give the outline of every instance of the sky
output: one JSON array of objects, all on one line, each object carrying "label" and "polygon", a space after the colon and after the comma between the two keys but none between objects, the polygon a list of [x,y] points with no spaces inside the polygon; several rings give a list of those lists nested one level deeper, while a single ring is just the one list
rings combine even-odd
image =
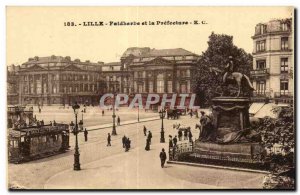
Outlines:
[{"label": "sky", "polygon": [[[128,47],[147,47],[159,49],[179,48],[183,48],[199,55],[207,49],[207,43],[209,35],[213,32],[219,34],[227,34],[233,36],[234,44],[243,49],[250,54],[253,49],[253,42],[251,37],[254,33],[255,25],[261,22],[267,22],[272,19],[277,18],[286,18],[293,17],[293,8],[289,7],[90,7],[12,7],[8,6],[6,9],[6,65],[17,64],[22,64],[32,57],[37,56],[41,57],[54,55],[61,56],[69,56],[73,59],[78,58],[82,61],[89,60],[93,62],[101,61],[105,63],[119,61],[121,56]],[[105,23],[123,21],[128,22],[132,22],[157,21],[184,21],[193,22],[194,20],[205,21],[206,24],[196,25],[161,25],[127,26],[83,26],[83,22],[97,22],[102,21]],[[78,26],[64,26],[64,22],[73,22]]]}]

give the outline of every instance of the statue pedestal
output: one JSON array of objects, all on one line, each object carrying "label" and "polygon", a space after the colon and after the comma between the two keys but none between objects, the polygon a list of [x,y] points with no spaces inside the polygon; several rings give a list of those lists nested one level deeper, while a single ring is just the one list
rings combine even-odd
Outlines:
[{"label": "statue pedestal", "polygon": [[245,143],[225,144],[227,145],[206,142],[202,142],[198,140],[197,141],[195,141],[194,155],[195,155],[200,158],[205,159],[211,159],[220,160],[231,161],[249,163],[254,163],[258,162],[257,156],[263,155],[264,154],[264,150],[262,146],[258,143]]},{"label": "statue pedestal", "polygon": [[264,155],[264,149],[258,142],[253,142],[247,138],[247,133],[250,132],[249,111],[249,98],[237,97],[218,97],[211,100],[213,101],[212,109],[212,117],[213,129],[210,131],[214,133],[214,139],[209,140],[209,142],[205,142],[198,140],[195,141],[194,151],[194,155],[195,155],[202,159],[209,159],[216,160],[241,162],[252,163],[258,162],[257,156]]},{"label": "statue pedestal", "polygon": [[213,104],[212,107],[213,123],[214,129],[216,132],[217,137],[221,138],[225,135],[229,133],[240,131],[245,129],[249,127],[250,126],[249,115],[249,105],[250,101],[249,98],[237,97],[219,97],[212,99]]}]

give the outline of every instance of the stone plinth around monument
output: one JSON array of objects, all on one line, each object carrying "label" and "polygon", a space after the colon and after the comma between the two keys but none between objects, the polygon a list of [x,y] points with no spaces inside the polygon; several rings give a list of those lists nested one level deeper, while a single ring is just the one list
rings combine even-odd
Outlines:
[{"label": "stone plinth around monument", "polygon": [[213,124],[214,128],[217,132],[217,134],[221,134],[229,132],[244,130],[250,126],[249,117],[249,106],[250,108],[249,102],[250,104],[249,98],[237,97],[218,97],[213,99],[212,98],[213,106],[212,104]]},{"label": "stone plinth around monument", "polygon": [[219,144],[206,142],[202,142],[198,140],[196,141],[195,142],[194,153],[201,157],[199,158],[220,160],[233,161],[241,162],[254,163],[259,161],[257,157],[264,154],[264,150],[259,143],[246,143],[224,144]]},{"label": "stone plinth around monument", "polygon": [[218,97],[213,99],[212,100],[212,129],[209,129],[213,138],[207,141],[196,140],[194,148],[194,155],[195,155],[203,159],[208,159],[232,161],[240,162],[253,163],[258,162],[258,156],[264,155],[264,148],[256,141],[251,140],[248,135],[250,131],[249,110],[250,103],[249,98],[243,97]]}]

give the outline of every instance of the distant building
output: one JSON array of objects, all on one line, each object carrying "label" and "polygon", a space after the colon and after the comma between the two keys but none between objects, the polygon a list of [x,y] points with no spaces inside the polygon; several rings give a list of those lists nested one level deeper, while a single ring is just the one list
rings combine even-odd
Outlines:
[{"label": "distant building", "polygon": [[253,56],[253,69],[251,72],[251,78],[255,89],[254,100],[263,100],[267,98],[276,102],[280,102],[291,103],[293,99],[294,83],[293,75],[294,65],[294,57],[293,23],[292,19],[275,19],[277,20],[272,20],[266,23],[258,23],[255,28],[255,33],[252,37],[254,45]]},{"label": "distant building", "polygon": [[51,105],[55,104],[64,105],[71,105],[76,101],[81,104],[91,104],[98,105],[100,97],[104,93],[122,93],[129,94],[133,97],[137,93],[141,93],[144,101],[148,93],[158,93],[162,98],[162,94],[168,94],[168,98],[171,98],[173,94],[177,94],[181,93],[190,95],[186,99],[186,105],[188,104],[192,93],[191,84],[195,72],[198,55],[181,48],[173,49],[151,49],[148,47],[142,48],[135,47],[126,49],[119,62],[103,63],[104,62],[92,63],[88,61],[82,62],[78,59],[73,60],[69,57],[54,56],[46,57],[37,57],[31,58],[16,69],[16,66],[10,68],[15,70],[8,70],[8,99],[11,104],[20,104],[25,105],[29,104],[40,105]]},{"label": "distant building", "polygon": [[[180,93],[191,94],[192,92],[191,86],[196,66],[198,55],[181,48],[171,49],[151,49],[148,47],[141,48],[135,47],[127,49],[121,57],[121,70],[127,74],[123,80],[123,85],[121,88],[123,92],[131,94],[138,93],[144,94],[145,97],[149,93],[165,94],[165,93],[170,95]],[[186,101],[190,101],[188,97]]]},{"label": "distant building", "polygon": [[92,63],[88,61],[82,62],[78,59],[72,61],[70,57],[53,56],[47,57],[39,57],[29,58],[29,60],[21,65],[18,74],[18,79],[12,79],[9,75],[10,80],[18,81],[18,96],[19,100],[18,103],[24,105],[28,104],[43,105],[51,105],[55,104],[66,105],[71,105],[76,101],[81,104],[98,104],[102,91],[103,86],[100,85],[102,81],[100,75],[102,62]]}]

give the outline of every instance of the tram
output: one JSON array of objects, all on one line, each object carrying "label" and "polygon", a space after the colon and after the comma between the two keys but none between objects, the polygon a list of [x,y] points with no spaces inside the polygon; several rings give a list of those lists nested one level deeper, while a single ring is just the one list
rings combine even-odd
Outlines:
[{"label": "tram", "polygon": [[60,153],[62,153],[69,149],[69,126],[65,124],[56,124],[55,126],[51,125],[38,126],[24,127],[20,129],[9,129],[8,140],[8,158],[9,162],[14,163],[19,163],[33,160],[41,158],[46,157]]}]

